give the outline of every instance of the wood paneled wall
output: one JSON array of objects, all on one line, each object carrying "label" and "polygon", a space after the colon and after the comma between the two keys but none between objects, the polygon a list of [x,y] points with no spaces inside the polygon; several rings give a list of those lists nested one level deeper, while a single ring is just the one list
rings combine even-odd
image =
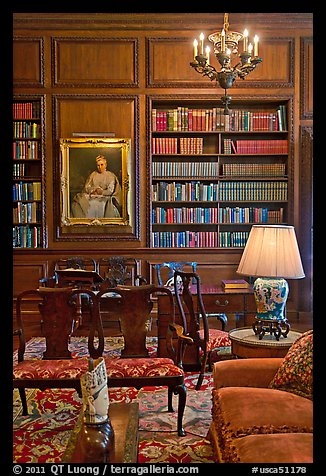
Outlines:
[{"label": "wood paneled wall", "polygon": [[[175,95],[215,99],[224,93],[212,83],[198,74],[188,65],[192,59],[192,41],[202,30],[206,35],[222,27],[223,13],[184,14],[122,13],[75,14],[63,13],[15,13],[14,20],[13,79],[15,95],[42,95],[45,101],[46,183],[46,207],[48,248],[41,250],[14,250],[14,294],[35,284],[42,273],[51,273],[54,261],[60,257],[81,254],[97,257],[123,254],[146,260],[151,263],[174,259],[198,261],[204,282],[218,283],[221,279],[234,277],[242,251],[226,250],[160,250],[148,248],[149,166],[148,130],[149,124],[148,98],[155,96],[171,97]],[[312,13],[231,13],[229,19],[231,29],[241,31],[246,27],[260,36],[260,53],[264,61],[245,81],[237,80],[231,92],[232,97],[278,97],[292,100],[294,107],[292,136],[294,145],[293,173],[294,181],[294,223],[303,252],[307,277],[299,282],[291,282],[291,307],[296,311],[312,309],[311,279],[312,275],[311,244],[312,222],[312,152],[306,135],[311,136],[313,105],[312,99],[313,65]],[[134,166],[133,202],[136,206],[132,233],[127,236],[83,233],[71,234],[61,226],[59,209],[60,189],[59,138],[71,136],[73,131],[88,131],[93,132],[114,131],[117,137],[130,137],[132,141],[132,159]],[[144,270],[150,279],[150,264]],[[300,220],[303,212],[308,219]]]}]

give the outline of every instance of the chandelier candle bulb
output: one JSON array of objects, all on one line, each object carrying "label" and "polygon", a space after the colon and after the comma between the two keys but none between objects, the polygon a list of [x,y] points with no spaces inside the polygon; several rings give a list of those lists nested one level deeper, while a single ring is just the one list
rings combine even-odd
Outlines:
[{"label": "chandelier candle bulb", "polygon": [[208,45],[205,50],[207,61],[208,64],[210,59],[209,57],[210,49]]},{"label": "chandelier candle bulb", "polygon": [[221,33],[221,51],[224,52],[225,52],[225,33],[224,28]]},{"label": "chandelier candle bulb", "polygon": [[244,52],[247,52],[248,50],[248,31],[249,30],[245,29],[243,34],[244,36]]},{"label": "chandelier candle bulb", "polygon": [[258,48],[259,38],[256,34],[254,38],[254,57],[258,57]]},{"label": "chandelier candle bulb", "polygon": [[194,49],[194,58],[195,60],[197,55],[198,57],[198,42],[196,38],[193,43]]},{"label": "chandelier candle bulb", "polygon": [[201,33],[199,39],[200,37],[201,47],[201,53],[203,56],[204,52],[204,35],[205,34]]}]

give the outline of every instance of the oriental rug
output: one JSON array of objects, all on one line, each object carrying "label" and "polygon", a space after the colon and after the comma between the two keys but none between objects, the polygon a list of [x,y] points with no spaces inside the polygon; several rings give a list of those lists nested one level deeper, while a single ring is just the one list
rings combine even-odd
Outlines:
[{"label": "oriental rug", "polygon": [[[211,419],[211,397],[212,379],[211,374],[206,374],[201,390],[195,391],[198,373],[186,373],[187,401],[184,417],[184,425],[187,435],[181,438],[177,436],[177,412],[171,413],[167,412],[167,390],[160,387],[146,387],[140,390],[132,388],[109,388],[109,402],[128,402],[137,401],[139,405],[139,436],[138,463],[213,463],[212,447],[206,437]],[[13,414],[13,461],[17,463],[53,463],[60,462],[81,409],[82,403],[76,392],[70,389],[49,389],[45,391],[31,389],[27,391],[29,416],[22,416],[22,409],[18,391],[14,390]],[[105,341],[105,354],[119,357],[123,342],[122,338],[108,337]],[[43,338],[33,338],[27,344],[28,358],[39,358],[45,344]],[[86,338],[72,338],[71,349],[73,355],[86,355]],[[157,338],[148,338],[148,349],[155,354]],[[177,396],[173,406],[177,407]],[[14,363],[17,358],[14,353]]]}]

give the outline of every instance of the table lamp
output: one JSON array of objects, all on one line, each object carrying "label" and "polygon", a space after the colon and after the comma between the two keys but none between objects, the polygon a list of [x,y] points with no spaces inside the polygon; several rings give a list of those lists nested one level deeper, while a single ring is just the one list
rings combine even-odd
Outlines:
[{"label": "table lamp", "polygon": [[254,332],[261,339],[267,331],[279,340],[280,336],[287,337],[290,327],[285,314],[285,308],[289,290],[288,283],[284,278],[297,279],[305,277],[295,233],[294,227],[285,225],[253,225],[237,270],[238,274],[256,277],[253,287],[257,310],[255,321],[253,325]]}]

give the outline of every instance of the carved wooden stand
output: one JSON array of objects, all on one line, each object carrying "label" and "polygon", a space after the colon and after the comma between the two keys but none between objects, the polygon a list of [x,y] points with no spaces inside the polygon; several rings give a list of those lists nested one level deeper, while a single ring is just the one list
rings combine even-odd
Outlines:
[{"label": "carved wooden stand", "polygon": [[258,319],[253,323],[252,327],[254,331],[255,335],[258,335],[260,341],[267,331],[270,335],[274,335],[278,342],[282,334],[285,339],[290,329],[290,325],[286,319],[282,320],[278,319],[279,320],[262,319]]}]

